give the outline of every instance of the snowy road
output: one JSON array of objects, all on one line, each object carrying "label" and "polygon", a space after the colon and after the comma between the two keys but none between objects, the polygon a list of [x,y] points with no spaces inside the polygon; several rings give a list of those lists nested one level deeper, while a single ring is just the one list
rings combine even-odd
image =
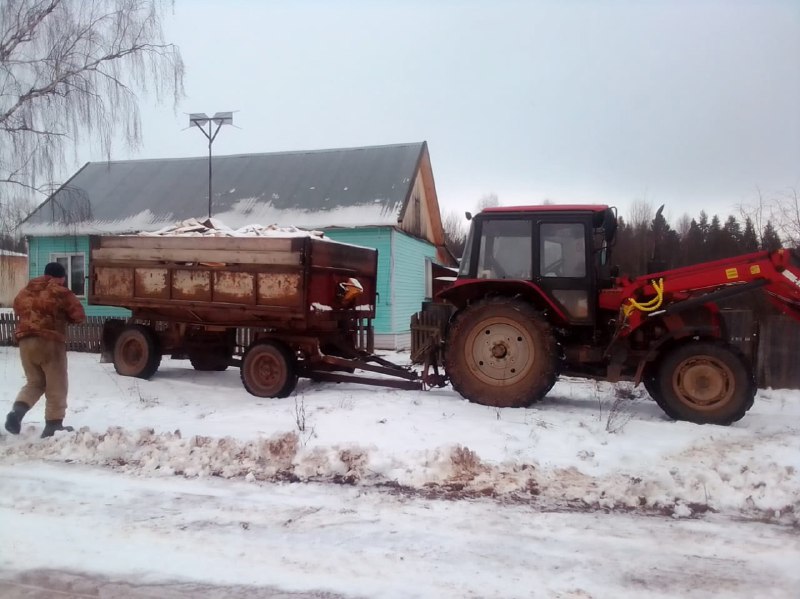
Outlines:
[{"label": "snowy road", "polygon": [[45,465],[28,463],[0,467],[3,491],[0,504],[5,539],[1,565],[79,571],[94,563],[97,572],[120,576],[146,584],[169,581],[272,587],[291,592],[327,591],[352,597],[721,597],[791,597],[800,585],[800,537],[793,527],[731,521],[720,516],[694,520],[597,513],[542,513],[526,505],[499,504],[491,500],[456,501],[413,499],[375,490],[315,484],[253,484],[232,481],[134,478],[77,465]]},{"label": "snowy road", "polygon": [[[544,402],[528,410],[497,410],[464,402],[448,388],[425,393],[300,382],[297,395],[280,401],[254,398],[243,390],[237,372],[200,373],[169,359],[149,382],[121,377],[91,354],[70,354],[71,388],[68,422],[79,430],[41,441],[42,405],[27,415],[21,436],[0,435],[0,597],[18,599],[107,597],[117,599],[211,597],[303,599],[515,597],[572,598],[711,597],[796,599],[800,581],[800,394],[792,391],[760,391],[752,411],[731,428],[669,422],[643,392],[568,378],[558,382]],[[0,348],[0,405],[10,406],[23,378],[15,348]]]}]

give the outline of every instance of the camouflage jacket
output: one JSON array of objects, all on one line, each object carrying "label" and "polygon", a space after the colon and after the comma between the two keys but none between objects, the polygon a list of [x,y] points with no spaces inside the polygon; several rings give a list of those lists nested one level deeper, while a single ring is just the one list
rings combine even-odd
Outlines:
[{"label": "camouflage jacket", "polygon": [[52,277],[46,275],[30,280],[26,287],[16,296],[13,306],[15,312],[19,319],[16,331],[16,338],[21,339],[25,337],[34,336],[65,342],[66,338],[66,328],[68,323],[82,323],[85,319],[85,313],[81,304],[73,292],[60,284]]}]

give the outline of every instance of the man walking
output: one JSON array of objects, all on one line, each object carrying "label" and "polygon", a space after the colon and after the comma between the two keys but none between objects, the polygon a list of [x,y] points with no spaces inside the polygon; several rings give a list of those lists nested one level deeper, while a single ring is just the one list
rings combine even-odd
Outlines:
[{"label": "man walking", "polygon": [[33,407],[43,394],[46,398],[45,425],[41,438],[50,437],[58,430],[73,430],[63,426],[67,403],[68,380],[66,346],[66,328],[68,323],[81,323],[86,319],[83,307],[73,292],[64,286],[66,275],[65,268],[58,262],[47,263],[43,276],[32,279],[24,289],[16,296],[13,307],[19,320],[16,330],[21,362],[27,381],[20,391],[6,419],[5,429],[12,434],[19,434],[23,417]]}]

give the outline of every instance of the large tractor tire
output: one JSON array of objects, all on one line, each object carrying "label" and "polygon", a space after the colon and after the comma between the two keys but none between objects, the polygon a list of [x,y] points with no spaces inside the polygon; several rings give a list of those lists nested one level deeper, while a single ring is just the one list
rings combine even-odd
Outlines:
[{"label": "large tractor tire", "polygon": [[161,361],[161,354],[157,334],[153,329],[144,325],[135,324],[126,326],[119,334],[114,344],[113,361],[115,369],[119,375],[147,379],[151,378],[159,368]]},{"label": "large tractor tire", "polygon": [[528,303],[505,298],[492,298],[475,303],[457,316],[448,333],[445,355],[445,368],[454,389],[472,402],[495,407],[526,407],[539,400],[551,389],[555,381],[557,368],[557,346],[549,325],[540,313]]},{"label": "large tractor tire", "polygon": [[289,396],[294,390],[298,381],[296,362],[294,355],[284,344],[276,341],[256,341],[248,347],[242,359],[240,376],[246,390],[254,396],[272,398],[281,398]]},{"label": "large tractor tire", "polygon": [[702,424],[728,425],[741,419],[753,405],[756,389],[756,385],[750,366],[740,352],[731,346],[718,342],[690,342],[673,350],[664,357],[660,364],[654,399],[670,418]]}]

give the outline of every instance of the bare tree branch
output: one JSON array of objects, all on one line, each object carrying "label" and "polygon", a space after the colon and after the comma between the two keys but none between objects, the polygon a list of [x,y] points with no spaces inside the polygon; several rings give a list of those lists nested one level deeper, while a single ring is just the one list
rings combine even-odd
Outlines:
[{"label": "bare tree branch", "polygon": [[[110,159],[112,142],[118,138],[133,149],[142,143],[138,96],[151,93],[160,101],[171,95],[174,106],[182,96],[184,66],[178,48],[164,39],[161,23],[163,12],[172,6],[172,0],[1,0],[0,5],[0,203],[10,205],[18,192],[40,192],[51,187],[40,182],[53,180],[64,170],[68,153],[76,154],[79,143],[92,139]],[[3,217],[13,216],[18,210],[3,210]]]}]

